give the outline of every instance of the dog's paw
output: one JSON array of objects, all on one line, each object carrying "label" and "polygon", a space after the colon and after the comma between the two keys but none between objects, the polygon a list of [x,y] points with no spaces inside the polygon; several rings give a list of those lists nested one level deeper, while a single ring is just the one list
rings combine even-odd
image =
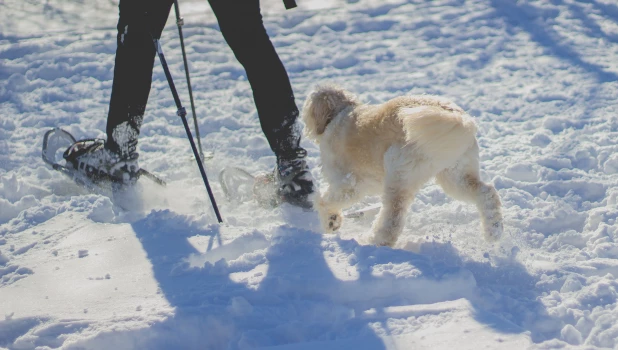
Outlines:
[{"label": "dog's paw", "polygon": [[328,234],[337,231],[341,227],[343,219],[343,213],[338,207],[334,207],[327,202],[320,198],[316,203],[316,210],[317,210],[321,225],[322,225],[324,232]]},{"label": "dog's paw", "polygon": [[490,242],[494,242],[498,240],[502,235],[504,230],[502,221],[496,221],[485,227],[484,237],[486,241]]},{"label": "dog's paw", "polygon": [[324,232],[328,234],[332,233],[336,231],[342,226],[343,216],[341,212],[322,211],[320,214],[320,219]]},{"label": "dog's paw", "polygon": [[332,213],[330,214],[329,214],[324,223],[325,232],[328,233],[332,233],[336,231],[341,227],[342,223],[343,217],[341,213]]},{"label": "dog's paw", "polygon": [[382,246],[393,247],[397,240],[398,239],[394,235],[381,232],[375,232],[372,241],[373,244],[377,246]]}]

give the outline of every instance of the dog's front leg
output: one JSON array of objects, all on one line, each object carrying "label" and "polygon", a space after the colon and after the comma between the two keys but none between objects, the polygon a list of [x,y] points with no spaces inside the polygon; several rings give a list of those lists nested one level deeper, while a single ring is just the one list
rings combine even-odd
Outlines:
[{"label": "dog's front leg", "polygon": [[344,186],[336,187],[331,185],[320,197],[317,204],[317,207],[319,218],[325,233],[332,233],[341,227],[343,219],[342,209],[354,203],[358,200],[359,194],[354,188],[353,186]]}]

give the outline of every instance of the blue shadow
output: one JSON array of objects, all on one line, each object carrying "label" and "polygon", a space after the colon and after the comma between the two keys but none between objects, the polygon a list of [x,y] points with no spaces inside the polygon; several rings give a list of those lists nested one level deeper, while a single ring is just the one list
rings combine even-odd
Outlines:
[{"label": "blue shadow", "polygon": [[[537,8],[530,4],[519,2],[496,0],[492,0],[491,3],[497,15],[504,18],[513,27],[520,28],[529,34],[531,39],[547,49],[549,53],[576,66],[580,67],[591,73],[600,82],[608,82],[618,80],[618,74],[606,70],[602,67],[593,63],[587,62],[581,57],[585,54],[578,52],[576,48],[569,45],[561,43],[562,35],[550,26],[545,24],[542,19],[544,17],[550,17],[557,16],[557,11],[549,11]],[[571,9],[587,26],[595,36],[602,36],[603,33],[595,22],[588,17],[578,5],[570,5]],[[595,5],[599,7],[608,14],[615,16],[618,15],[618,9],[611,5],[603,5],[595,2]],[[606,37],[606,39],[612,41],[616,38]]]}]

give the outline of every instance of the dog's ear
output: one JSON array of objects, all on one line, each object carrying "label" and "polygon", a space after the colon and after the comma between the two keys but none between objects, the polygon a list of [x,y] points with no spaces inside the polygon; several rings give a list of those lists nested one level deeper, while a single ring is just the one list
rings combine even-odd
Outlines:
[{"label": "dog's ear", "polygon": [[333,86],[319,86],[312,92],[308,96],[303,107],[303,120],[305,124],[305,133],[307,137],[316,141],[319,136],[323,134],[331,120],[341,111],[352,104],[356,104],[355,98],[351,94],[340,88]]},{"label": "dog's ear", "polygon": [[332,107],[326,95],[317,91],[315,91],[310,94],[305,102],[303,109],[303,120],[305,123],[305,133],[307,137],[315,141],[318,136],[324,133],[326,127],[332,118]]}]

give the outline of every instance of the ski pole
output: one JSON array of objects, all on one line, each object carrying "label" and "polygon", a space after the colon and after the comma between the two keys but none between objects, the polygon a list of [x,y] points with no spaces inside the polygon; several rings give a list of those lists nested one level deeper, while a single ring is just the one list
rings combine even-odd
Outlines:
[{"label": "ski pole", "polygon": [[180,15],[179,9],[178,0],[174,0],[174,4],[176,17],[176,21],[178,29],[180,40],[185,71],[186,79],[188,87],[189,94],[192,113],[196,135],[200,158],[201,158],[202,162],[204,161],[204,155],[201,143],[201,138],[200,134],[197,120],[191,83],[190,79],[189,70],[186,54],[184,42],[184,38],[182,28],[184,24],[184,19]]},{"label": "ski pole", "polygon": [[186,109],[182,106],[169,69],[162,50],[159,40],[153,37],[154,44],[165,74],[172,92],[175,103],[178,109],[177,114],[181,118],[189,140],[196,160],[210,199],[212,205],[219,223],[222,223],[223,221],[219,212],[217,204],[208,181],[206,173],[190,130],[186,117]]}]

